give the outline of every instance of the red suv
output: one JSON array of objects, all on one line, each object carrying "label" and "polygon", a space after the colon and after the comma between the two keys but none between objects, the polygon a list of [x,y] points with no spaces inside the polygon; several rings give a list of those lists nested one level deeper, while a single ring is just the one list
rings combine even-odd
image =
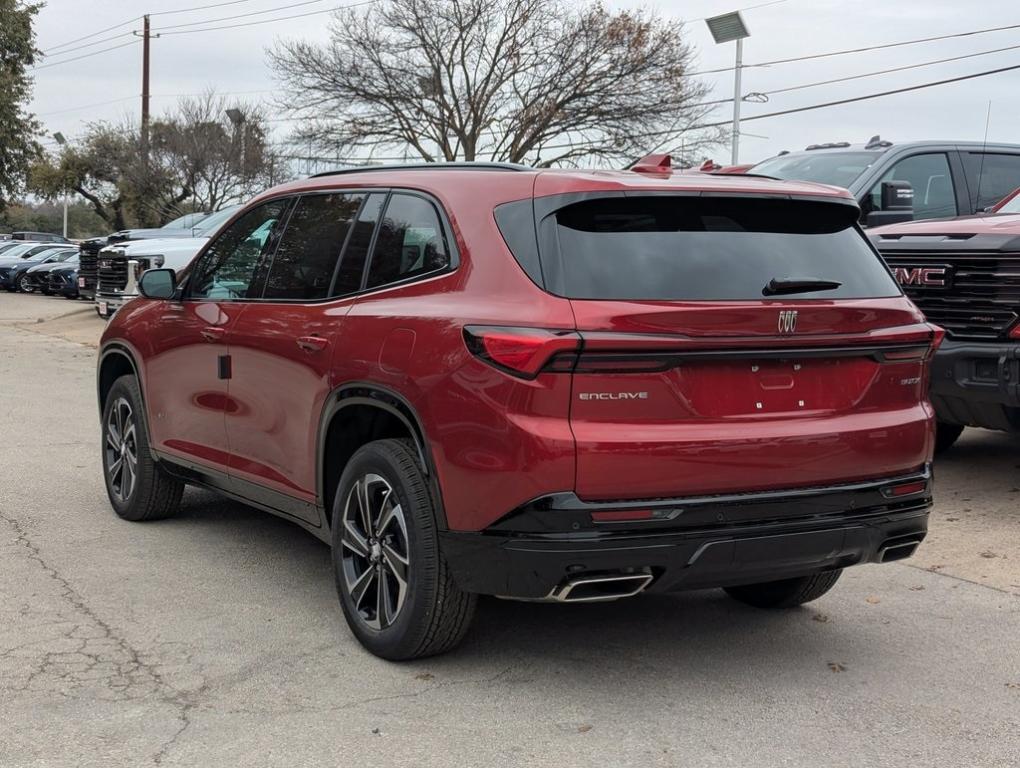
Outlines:
[{"label": "red suv", "polygon": [[665,164],[646,163],[626,172],[551,170],[483,164],[381,168],[325,174],[272,189],[242,208],[180,276],[168,269],[145,272],[138,297],[118,313],[102,339],[97,375],[106,484],[115,512],[129,521],[163,518],[177,510],[185,484],[202,485],[296,522],[331,545],[340,602],[353,633],[373,654],[404,659],[446,651],[463,638],[478,594],[565,602],[607,600],[653,591],[721,587],[738,600],[760,607],[796,606],[826,593],[847,565],[907,558],[925,536],[931,497],[933,414],[926,396],[928,360],[942,336],[906,298],[856,224],[860,209],[844,190],[743,176],[673,174]]}]

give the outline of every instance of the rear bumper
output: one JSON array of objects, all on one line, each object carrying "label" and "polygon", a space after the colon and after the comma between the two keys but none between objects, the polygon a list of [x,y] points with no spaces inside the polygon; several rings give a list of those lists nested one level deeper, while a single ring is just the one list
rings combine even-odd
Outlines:
[{"label": "rear bumper", "polygon": [[[482,533],[448,532],[441,535],[443,552],[459,585],[466,591],[527,599],[547,598],[570,579],[589,574],[649,573],[654,577],[646,591],[661,592],[764,582],[908,556],[925,536],[931,501],[931,476],[929,469],[899,478],[823,488],[733,496],[607,504],[585,504],[569,493],[541,499]],[[662,509],[659,518],[639,525],[633,522],[606,524],[592,522],[592,512],[608,509]],[[891,487],[924,481],[923,490],[900,497],[889,497]]]},{"label": "rear bumper", "polygon": [[1020,430],[1020,342],[973,343],[945,340],[932,362],[930,397],[940,421],[964,425],[1011,431]]}]

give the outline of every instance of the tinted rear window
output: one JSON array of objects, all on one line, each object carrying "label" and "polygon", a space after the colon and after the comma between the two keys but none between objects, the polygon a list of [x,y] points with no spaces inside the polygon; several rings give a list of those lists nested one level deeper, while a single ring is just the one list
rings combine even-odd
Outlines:
[{"label": "tinted rear window", "polygon": [[849,299],[900,295],[899,288],[853,223],[857,212],[853,206],[778,199],[749,199],[701,197],[644,196],[600,198],[563,207],[543,223],[543,229],[555,227],[555,237],[543,237],[542,261],[549,291],[576,299],[667,300],[761,300],[764,287],[772,280],[815,278],[842,283],[837,289],[790,294],[783,299]]}]

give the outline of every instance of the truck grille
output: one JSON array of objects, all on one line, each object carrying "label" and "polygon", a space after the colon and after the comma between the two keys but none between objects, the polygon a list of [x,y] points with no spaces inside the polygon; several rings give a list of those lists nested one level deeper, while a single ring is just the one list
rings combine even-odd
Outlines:
[{"label": "truck grille", "polygon": [[80,245],[79,266],[79,278],[84,280],[84,289],[89,290],[94,290],[96,286],[98,277],[98,254],[100,249],[106,246],[105,238],[92,241],[85,241]]},{"label": "truck grille", "polygon": [[122,290],[126,287],[127,281],[128,265],[126,257],[120,252],[112,252],[105,250],[98,255],[98,272],[99,290],[103,291],[114,290]]},{"label": "truck grille", "polygon": [[891,268],[903,267],[907,269],[926,264],[949,265],[952,269],[949,287],[944,288],[904,285],[904,290],[930,321],[944,328],[951,337],[960,339],[989,340],[1001,338],[1020,316],[1020,254],[960,252],[910,252],[898,250],[893,253],[882,253],[883,257]]}]

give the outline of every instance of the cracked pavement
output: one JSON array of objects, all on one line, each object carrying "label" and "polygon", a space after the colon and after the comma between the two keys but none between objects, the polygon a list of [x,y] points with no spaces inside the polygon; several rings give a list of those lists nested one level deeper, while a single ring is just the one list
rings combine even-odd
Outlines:
[{"label": "cracked pavement", "polygon": [[333,591],[327,548],[294,525],[200,491],[188,490],[179,518],[142,525],[118,521],[106,503],[99,468],[93,349],[12,325],[14,321],[67,312],[68,301],[5,295],[0,298],[0,433],[3,439],[0,492],[0,767],[9,768],[119,766],[348,766],[366,758],[387,766],[876,766],[1017,766],[1020,752],[1020,439],[972,430],[937,469],[938,501],[930,539],[910,562],[850,569],[833,592],[806,608],[786,613],[762,612],[738,605],[716,592],[647,597],[606,605],[554,606],[483,600],[467,642],[452,655],[398,666],[365,654],[346,630]]}]

